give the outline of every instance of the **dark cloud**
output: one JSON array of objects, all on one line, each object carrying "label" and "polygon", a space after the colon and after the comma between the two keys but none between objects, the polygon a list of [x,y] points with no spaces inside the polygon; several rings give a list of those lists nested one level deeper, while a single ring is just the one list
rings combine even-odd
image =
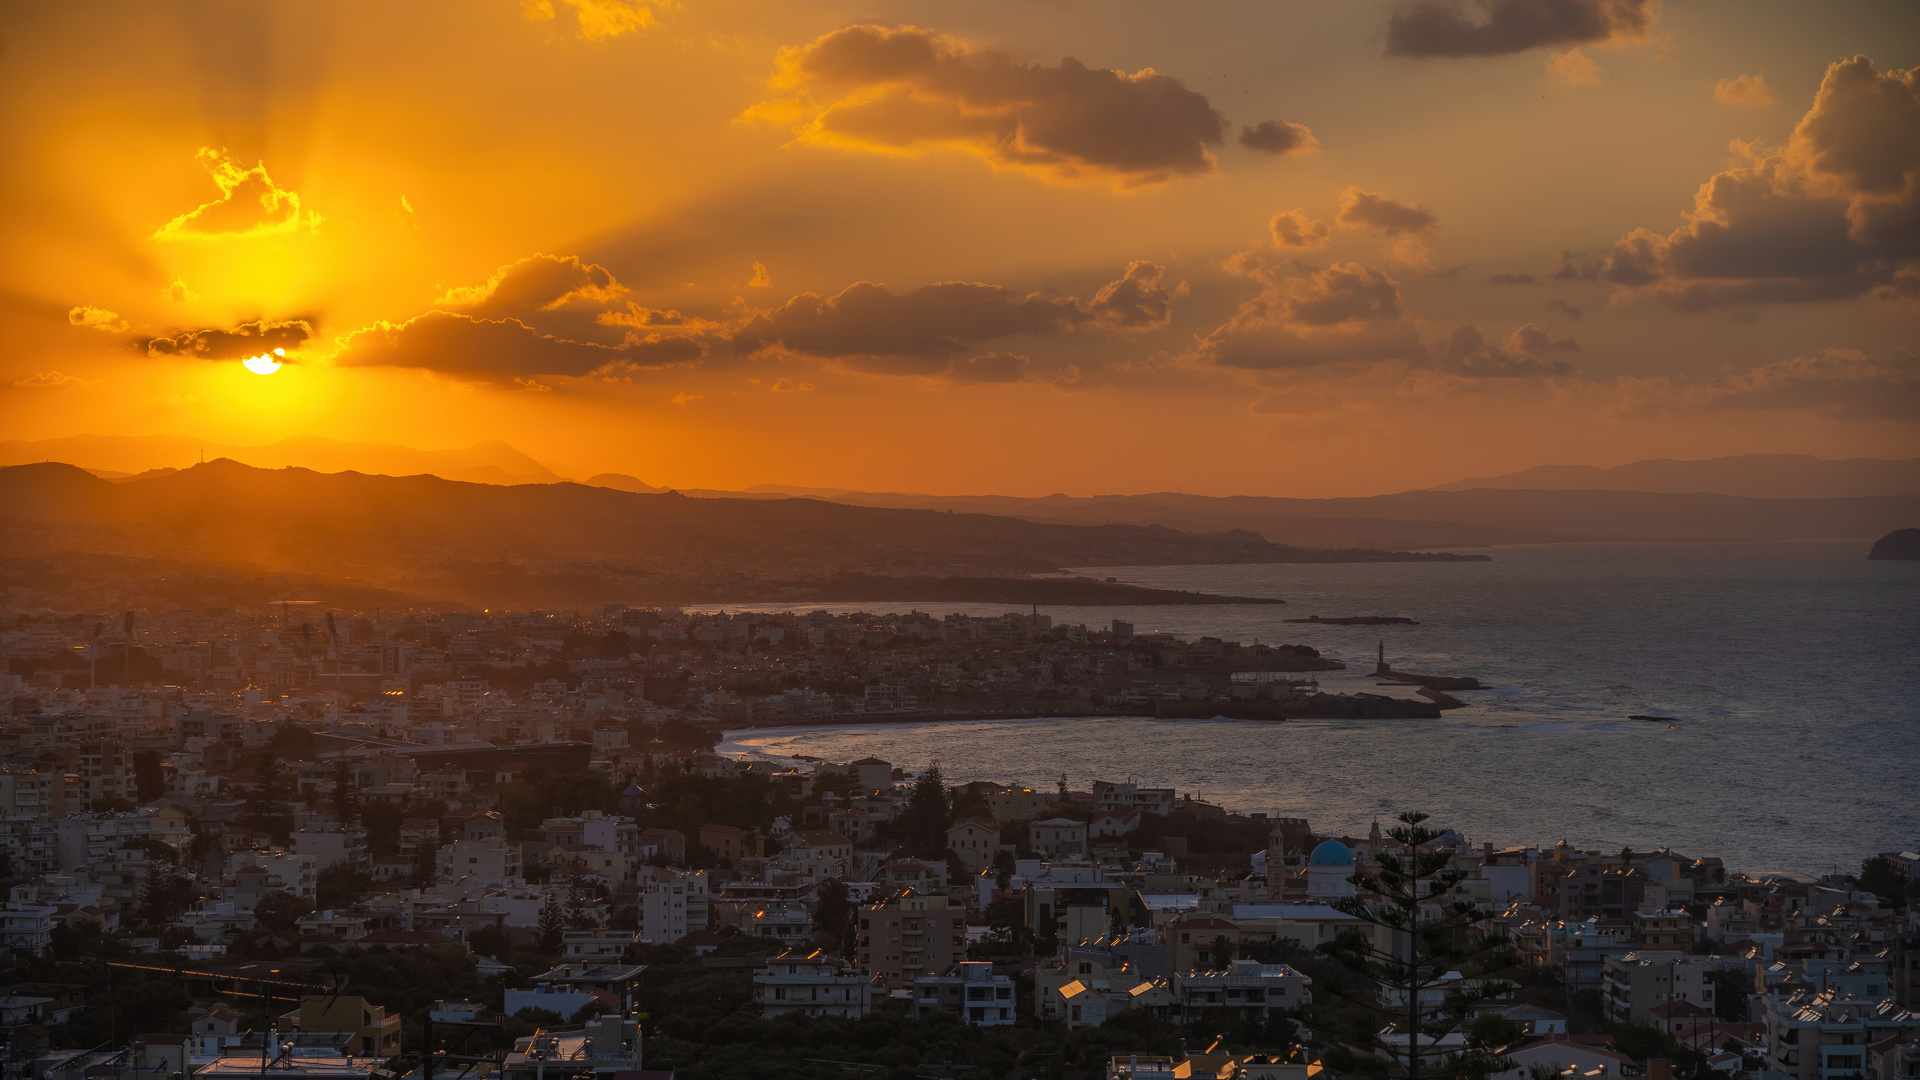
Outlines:
[{"label": "dark cloud", "polygon": [[523,376],[581,376],[696,363],[706,355],[707,345],[699,339],[677,336],[640,337],[631,335],[617,347],[547,335],[515,318],[487,319],[456,312],[431,311],[397,324],[382,322],[344,337],[336,362],[342,366],[387,366],[426,369],[453,375],[501,381]]},{"label": "dark cloud", "polygon": [[1574,46],[1618,39],[1641,39],[1649,33],[1658,13],[1658,0],[1476,0],[1471,4],[1458,0],[1416,0],[1402,5],[1389,16],[1386,37],[1386,54],[1413,58],[1502,56],[1541,47]]},{"label": "dark cloud", "polygon": [[1198,343],[1186,358],[1222,367],[1258,370],[1298,369],[1337,364],[1399,360],[1424,363],[1429,357],[1411,317],[1402,304],[1398,282],[1380,270],[1351,262],[1338,262],[1306,276],[1284,277],[1256,260],[1242,258],[1227,267],[1260,283],[1259,293],[1242,303],[1236,314]]},{"label": "dark cloud", "polygon": [[1123,277],[1102,287],[1088,303],[1071,297],[1049,298],[984,283],[945,282],[898,294],[881,284],[859,281],[831,297],[804,292],[777,309],[757,315],[732,337],[736,352],[749,353],[776,346],[801,354],[826,359],[872,358],[888,362],[868,366],[875,370],[930,374],[943,370],[948,360],[970,351],[976,343],[1024,334],[1047,335],[1086,329],[1139,330],[1164,325],[1184,285],[1169,290],[1162,284],[1164,268],[1143,260],[1130,263]]},{"label": "dark cloud", "polygon": [[1638,418],[1663,419],[1709,411],[1805,412],[1848,420],[1880,420],[1913,424],[1920,421],[1920,361],[1910,357],[1884,361],[1850,349],[1829,349],[1815,356],[1794,358],[1709,381],[1685,382],[1670,379],[1622,380],[1623,404],[1615,411]]},{"label": "dark cloud", "polygon": [[964,384],[983,383],[1011,383],[1028,379],[1030,363],[1027,357],[1016,354],[996,352],[952,362],[944,374],[951,381]]},{"label": "dark cloud", "polygon": [[1356,186],[1350,186],[1344,191],[1336,223],[1345,228],[1373,227],[1388,236],[1408,235],[1417,236],[1432,232],[1437,225],[1437,216],[1431,207],[1396,202],[1380,193],[1366,191]]},{"label": "dark cloud", "polygon": [[1570,374],[1576,369],[1568,361],[1552,358],[1553,354],[1579,352],[1579,344],[1571,339],[1554,339],[1532,324],[1522,325],[1499,345],[1490,344],[1472,324],[1463,324],[1455,329],[1435,358],[1437,368],[1447,373],[1484,378],[1559,376]]},{"label": "dark cloud", "polygon": [[1604,269],[1606,261],[1604,254],[1597,255],[1587,250],[1576,251],[1562,248],[1558,253],[1551,279],[1557,281],[1597,281]]},{"label": "dark cloud", "polygon": [[1184,282],[1170,290],[1162,286],[1165,268],[1145,260],[1136,260],[1128,264],[1122,278],[1104,285],[1086,307],[1095,325],[1122,330],[1145,330],[1165,325],[1170,320],[1172,303],[1187,294]]},{"label": "dark cloud", "polygon": [[1532,285],[1541,283],[1533,274],[1509,274],[1503,273],[1490,276],[1487,283],[1494,286],[1517,285]]},{"label": "dark cloud", "polygon": [[258,355],[276,348],[295,349],[313,336],[313,324],[307,317],[281,321],[257,320],[229,327],[182,330],[171,335],[142,340],[139,344],[151,357],[176,356],[210,360],[238,359]]},{"label": "dark cloud", "polygon": [[1564,314],[1570,319],[1576,321],[1580,320],[1584,314],[1582,309],[1563,300],[1556,299],[1549,302],[1546,306],[1549,310],[1555,310]]},{"label": "dark cloud", "polygon": [[1602,270],[1603,278],[1632,292],[1650,294],[1684,310],[1702,310],[1731,304],[1836,300],[1888,289],[1906,262],[1920,256],[1920,69],[1879,73],[1867,57],[1858,56],[1829,66],[1812,107],[1795,128],[1786,146],[1770,149],[1737,145],[1747,160],[1712,177],[1699,190],[1686,224],[1665,235],[1639,228],[1616,242]]},{"label": "dark cloud", "polygon": [[1055,66],[1019,63],[1002,53],[916,27],[851,26],[782,53],[777,84],[794,95],[749,109],[749,117],[793,124],[804,142],[884,153],[953,147],[975,154],[997,167],[1021,169],[1060,183],[1100,182],[1129,186],[1211,173],[1216,165],[1212,150],[1225,136],[1226,122],[1205,96],[1150,68],[1131,73],[1088,67],[1070,56]]},{"label": "dark cloud", "polygon": [[582,261],[579,257],[536,254],[502,267],[483,285],[452,289],[436,304],[485,319],[530,315],[572,307],[604,307],[617,301],[627,292],[604,267]]},{"label": "dark cloud", "polygon": [[1252,127],[1242,127],[1238,140],[1241,145],[1252,150],[1279,155],[1295,152],[1306,153],[1318,149],[1319,145],[1309,128],[1301,124],[1267,119]]},{"label": "dark cloud", "polygon": [[[1436,351],[1422,342],[1418,318],[1405,307],[1398,281],[1377,268],[1343,261],[1304,276],[1282,276],[1256,258],[1243,255],[1229,262],[1226,269],[1257,281],[1262,287],[1224,324],[1205,337],[1183,359],[1224,367],[1262,371],[1283,371],[1337,365],[1398,361],[1411,368],[1436,370],[1467,378],[1506,378],[1556,376],[1572,373],[1573,365],[1555,355],[1579,351],[1572,339],[1555,339],[1531,324],[1523,325],[1500,344],[1492,344],[1472,325],[1458,326]],[[1285,411],[1275,406],[1255,411]]]}]

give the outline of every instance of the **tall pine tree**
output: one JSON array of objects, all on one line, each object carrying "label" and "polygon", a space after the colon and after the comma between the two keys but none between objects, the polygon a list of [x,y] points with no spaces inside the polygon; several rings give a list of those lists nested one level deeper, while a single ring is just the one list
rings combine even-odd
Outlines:
[{"label": "tall pine tree", "polygon": [[1356,988],[1316,987],[1316,995],[1329,994],[1354,1007],[1344,1028],[1318,1026],[1311,1012],[1303,1018],[1321,1034],[1324,1064],[1336,1075],[1391,1080],[1480,1080],[1513,1066],[1487,1038],[1494,1028],[1469,1024],[1477,1004],[1512,991],[1496,975],[1516,962],[1505,941],[1481,925],[1492,913],[1455,893],[1468,874],[1453,863],[1453,851],[1433,844],[1446,833],[1427,826],[1425,813],[1403,813],[1388,834],[1398,845],[1372,852],[1372,867],[1358,866],[1352,879],[1358,895],[1331,901],[1331,906],[1363,922],[1370,931],[1348,930],[1320,950],[1363,979]]}]

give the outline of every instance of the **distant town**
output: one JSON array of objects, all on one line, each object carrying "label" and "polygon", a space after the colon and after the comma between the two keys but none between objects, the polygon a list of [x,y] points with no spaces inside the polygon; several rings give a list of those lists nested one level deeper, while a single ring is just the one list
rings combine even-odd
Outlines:
[{"label": "distant town", "polygon": [[[1911,1080],[1920,1070],[1920,853],[1894,850],[1821,878],[1728,867],[1709,852],[1584,850],[1550,837],[1483,838],[1391,820],[1334,828],[1215,805],[1151,779],[1050,775],[953,782],[926,762],[779,760],[717,752],[724,730],[756,726],[1051,715],[1382,715],[1372,709],[1439,710],[1471,679],[1375,671],[1416,694],[1321,694],[1313,674],[1344,666],[1305,645],[1245,643],[1056,624],[1034,610],[997,615],[729,613],[609,606],[590,611],[330,612],[291,599],[250,613],[228,608],[0,618],[1,689],[10,703],[0,741],[0,925],[4,1080],[473,1077],[1002,1076],[1151,1080],[1368,1076],[1412,1061],[1473,1076]],[[1410,902],[1418,923],[1460,928],[1439,945],[1384,920],[1398,867],[1419,867],[1436,885]],[[1368,947],[1431,979],[1340,962]]]}]

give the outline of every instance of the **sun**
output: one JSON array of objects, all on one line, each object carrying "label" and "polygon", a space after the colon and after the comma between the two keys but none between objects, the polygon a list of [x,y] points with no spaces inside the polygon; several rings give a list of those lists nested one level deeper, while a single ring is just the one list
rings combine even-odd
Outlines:
[{"label": "sun", "polygon": [[279,370],[283,364],[278,358],[284,356],[284,349],[276,348],[270,353],[266,353],[244,359],[242,363],[250,371],[259,375],[269,375]]}]

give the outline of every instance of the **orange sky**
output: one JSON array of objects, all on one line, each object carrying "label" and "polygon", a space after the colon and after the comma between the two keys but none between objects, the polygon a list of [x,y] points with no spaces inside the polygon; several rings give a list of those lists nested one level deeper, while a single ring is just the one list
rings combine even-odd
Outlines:
[{"label": "orange sky", "polygon": [[[1535,466],[1763,452],[1908,457],[1920,443],[1920,16],[1910,4],[1711,0],[1416,0],[1406,3],[791,3],[469,0],[403,4],[227,2],[17,5],[0,12],[0,434],[33,439],[84,433],[177,434],[243,444],[307,433],[437,448],[503,438],[569,476],[616,470],[680,488],[778,483],[927,492],[1368,494]],[[248,373],[239,360],[280,346],[290,362],[270,376]]]}]

